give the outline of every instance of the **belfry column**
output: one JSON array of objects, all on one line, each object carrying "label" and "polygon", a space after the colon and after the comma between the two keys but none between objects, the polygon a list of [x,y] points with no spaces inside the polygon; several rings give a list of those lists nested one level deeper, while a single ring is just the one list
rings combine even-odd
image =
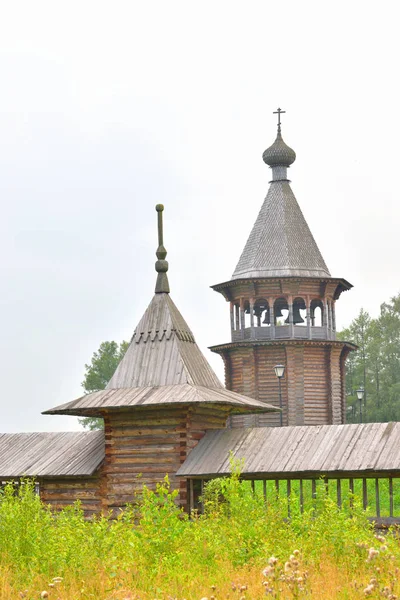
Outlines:
[{"label": "belfry column", "polygon": [[254,298],[250,298],[249,302],[250,318],[251,335],[251,339],[254,339],[255,337],[254,324]]},{"label": "belfry column", "polygon": [[289,319],[289,326],[290,338],[294,338],[294,332],[293,313],[293,297],[290,295],[288,298]]},{"label": "belfry column", "polygon": [[274,304],[274,300],[273,298],[269,298],[270,323],[271,337],[271,339],[275,339],[275,321]]},{"label": "belfry column", "polygon": [[310,305],[310,297],[308,296],[306,296],[306,317],[307,331],[307,335],[308,339],[311,339],[312,335],[311,328],[311,324]]},{"label": "belfry column", "polygon": [[232,301],[230,303],[230,315],[231,333],[231,338],[233,342],[233,335],[235,328],[234,309],[234,305]]}]

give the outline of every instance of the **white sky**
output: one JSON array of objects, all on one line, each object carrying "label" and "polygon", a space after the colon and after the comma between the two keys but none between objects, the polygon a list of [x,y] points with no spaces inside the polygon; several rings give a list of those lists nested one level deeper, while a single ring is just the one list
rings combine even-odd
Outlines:
[{"label": "white sky", "polygon": [[380,303],[399,293],[400,205],[396,176],[399,159],[399,6],[397,2],[250,1],[222,0],[185,1],[36,2],[2,2],[0,8],[0,228],[1,310],[0,363],[2,368],[1,431],[61,430],[78,428],[76,418],[41,416],[41,411],[80,396],[85,364],[102,341],[129,339],[153,294],[155,279],[154,265],[157,242],[155,203],[165,203],[165,244],[169,253],[171,296],[193,330],[202,350],[222,378],[222,360],[208,351],[206,346],[229,341],[229,309],[222,296],[209,289],[209,285],[230,279],[267,191],[270,174],[260,155],[275,140],[276,116],[271,114],[279,105],[288,112],[283,117],[283,138],[298,154],[290,173],[292,187],[332,275],[348,279],[356,287],[342,295],[337,307],[338,327],[348,325],[362,306],[377,316]]}]

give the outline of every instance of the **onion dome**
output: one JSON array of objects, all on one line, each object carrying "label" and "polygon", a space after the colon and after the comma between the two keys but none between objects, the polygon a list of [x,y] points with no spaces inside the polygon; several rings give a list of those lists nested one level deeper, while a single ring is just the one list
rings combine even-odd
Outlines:
[{"label": "onion dome", "polygon": [[288,167],[294,162],[296,158],[296,154],[283,140],[281,135],[280,126],[278,126],[278,131],[277,136],[275,141],[269,148],[264,151],[263,155],[263,159],[265,163],[271,167],[281,166]]}]

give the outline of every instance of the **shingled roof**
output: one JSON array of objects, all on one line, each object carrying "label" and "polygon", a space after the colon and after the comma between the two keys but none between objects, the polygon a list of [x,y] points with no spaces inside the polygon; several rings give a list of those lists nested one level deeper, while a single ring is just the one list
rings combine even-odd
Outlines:
[{"label": "shingled roof", "polygon": [[[157,251],[158,260],[155,266],[158,274],[154,297],[136,328],[129,347],[125,355],[108,384],[106,390],[92,393],[44,412],[43,414],[60,414],[101,416],[105,409],[110,410],[125,407],[159,406],[165,404],[191,404],[204,403],[231,406],[233,412],[266,412],[278,410],[273,406],[225,389],[197,345],[190,329],[169,295],[169,285],[167,276],[168,264],[165,259],[166,251],[162,242],[162,225],[159,229],[159,247]],[[162,212],[161,205],[157,205],[159,224]]]},{"label": "shingled roof", "polygon": [[286,176],[287,169],[295,159],[295,153],[283,141],[279,130],[278,135],[274,144],[263,155],[264,161],[272,167],[273,177],[266,197],[232,277],[232,279],[253,278],[282,277],[294,276],[299,277],[330,277],[329,271],[320,252],[294,195]]},{"label": "shingled roof", "polygon": [[168,293],[156,293],[134,332],[131,343],[125,355],[107,386],[107,389],[186,384],[184,383],[215,388],[223,388],[221,383],[196,344],[193,334]]}]

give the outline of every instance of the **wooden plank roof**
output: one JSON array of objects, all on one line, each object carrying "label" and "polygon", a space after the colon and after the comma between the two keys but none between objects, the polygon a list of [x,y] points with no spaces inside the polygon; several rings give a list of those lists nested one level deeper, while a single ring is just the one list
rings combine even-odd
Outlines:
[{"label": "wooden plank roof", "polygon": [[104,458],[104,431],[92,431],[90,432],[67,432],[5,433],[0,434],[0,478],[28,476],[49,477],[66,476],[90,476],[98,469]]},{"label": "wooden plank roof", "polygon": [[244,459],[243,476],[269,475],[274,476],[292,476],[296,474],[303,474],[369,472],[400,472],[400,422],[385,423],[309,426],[274,427],[209,431],[192,451],[176,474],[189,477],[228,475],[230,471],[229,452],[239,459]]},{"label": "wooden plank roof", "polygon": [[232,412],[269,412],[280,410],[275,407],[266,403],[244,396],[223,388],[212,388],[191,385],[187,384],[108,389],[85,395],[72,402],[67,403],[46,411],[42,414],[63,414],[83,416],[88,415],[96,415],[101,416],[105,410],[112,410],[123,408],[155,407],[174,404],[210,404],[232,406]]}]

